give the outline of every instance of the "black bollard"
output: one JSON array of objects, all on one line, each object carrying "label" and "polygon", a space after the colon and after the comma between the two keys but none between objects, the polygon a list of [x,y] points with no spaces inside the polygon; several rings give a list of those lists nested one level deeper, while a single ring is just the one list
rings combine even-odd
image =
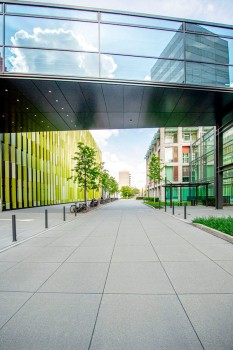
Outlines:
[{"label": "black bollard", "polygon": [[165,213],[167,210],[167,204],[165,200]]},{"label": "black bollard", "polygon": [[13,242],[17,241],[16,232],[16,216],[14,215],[12,215],[12,230]]},{"label": "black bollard", "polygon": [[45,228],[48,228],[48,211],[49,210],[45,209]]},{"label": "black bollard", "polygon": [[172,202],[172,213],[174,216],[174,202]]},{"label": "black bollard", "polygon": [[65,210],[65,206],[63,206],[63,221],[66,221],[66,215]]},{"label": "black bollard", "polygon": [[186,206],[187,208],[187,203],[184,203],[184,219],[187,219],[187,213]]}]

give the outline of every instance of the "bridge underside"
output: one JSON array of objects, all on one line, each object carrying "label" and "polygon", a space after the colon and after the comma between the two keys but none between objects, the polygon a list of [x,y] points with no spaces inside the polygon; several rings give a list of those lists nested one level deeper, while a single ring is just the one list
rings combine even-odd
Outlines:
[{"label": "bridge underside", "polygon": [[1,101],[0,110],[1,121],[0,132],[7,132],[68,130],[99,129],[149,128],[154,127],[175,127],[210,126],[215,125],[221,118],[221,124],[225,124],[233,119],[233,93],[229,91],[203,89],[192,86],[173,85],[168,87],[155,85],[148,86],[110,83],[104,82],[92,82],[17,78],[1,77],[0,82],[0,97]]}]

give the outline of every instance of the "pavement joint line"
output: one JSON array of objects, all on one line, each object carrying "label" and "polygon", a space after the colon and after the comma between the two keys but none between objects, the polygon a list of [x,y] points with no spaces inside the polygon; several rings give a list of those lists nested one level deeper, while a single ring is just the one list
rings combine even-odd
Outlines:
[{"label": "pavement joint line", "polygon": [[189,317],[187,312],[183,305],[175,288],[163,264],[163,263],[159,257],[157,252],[151,241],[150,237],[148,236],[146,231],[139,217],[138,219],[150,243],[152,248],[157,256],[163,270],[168,279],[179,302],[191,326],[196,336],[200,343],[201,347],[205,350],[204,346],[193,324],[191,321],[190,317]]},{"label": "pavement joint line", "polygon": [[44,233],[46,233],[51,230],[53,230],[53,229],[61,226],[71,222],[75,220],[75,218],[69,221],[66,221],[59,224],[50,228],[44,230],[37,233],[32,236],[12,244],[11,245],[4,248],[0,250],[0,254],[1,253],[14,247],[19,245],[36,237]]},{"label": "pavement joint line", "polygon": [[97,312],[95,321],[89,343],[88,350],[92,349],[91,348],[92,343],[95,331],[98,318],[103,298],[105,294],[106,293],[104,293],[108,277],[112,261],[113,255],[114,255],[114,251],[116,244],[120,229],[121,223],[122,225],[123,212],[121,211],[120,221],[118,225],[118,228],[112,252],[108,268],[105,281],[104,284],[102,294],[100,300],[100,301]]},{"label": "pavement joint line", "polygon": [[[171,227],[165,222],[162,224],[166,226],[177,235],[180,237],[190,245],[196,250],[200,253],[205,256],[211,261],[232,277],[233,277],[233,274],[226,270],[221,266],[218,264],[217,263],[214,259],[210,258],[208,255],[203,252],[197,247],[192,243],[190,242],[182,236],[180,235]],[[185,223],[191,225],[189,226],[195,227],[195,226],[185,221]],[[200,229],[200,230],[204,232],[204,231]],[[201,262],[200,260],[199,262]]]}]

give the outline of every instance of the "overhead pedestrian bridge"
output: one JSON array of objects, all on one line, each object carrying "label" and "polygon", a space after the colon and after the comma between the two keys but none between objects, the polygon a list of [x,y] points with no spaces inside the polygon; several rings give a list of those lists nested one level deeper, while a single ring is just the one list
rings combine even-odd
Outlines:
[{"label": "overhead pedestrian bridge", "polygon": [[0,108],[1,128],[0,132],[94,129],[129,128],[163,127],[172,126],[193,126],[226,124],[233,119],[233,26],[131,13],[92,9],[15,1],[0,3],[0,92],[1,104]]}]

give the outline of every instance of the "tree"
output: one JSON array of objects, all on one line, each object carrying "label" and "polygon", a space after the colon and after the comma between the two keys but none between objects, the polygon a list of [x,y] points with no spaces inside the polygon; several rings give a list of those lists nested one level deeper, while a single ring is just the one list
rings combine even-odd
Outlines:
[{"label": "tree", "polygon": [[165,166],[163,164],[161,167],[161,161],[160,157],[153,154],[149,163],[149,171],[148,175],[150,180],[153,182],[154,190],[154,203],[155,201],[155,184],[160,183],[160,181],[162,181],[163,177],[162,179],[161,173]]},{"label": "tree", "polygon": [[87,190],[94,189],[99,189],[100,165],[96,161],[96,153],[95,149],[88,146],[81,142],[77,143],[77,150],[74,157],[72,159],[77,162],[72,170],[74,174],[67,180],[71,179],[75,182],[78,182],[79,186],[84,189],[84,201],[87,202]]},{"label": "tree", "polygon": [[108,188],[110,195],[112,195],[116,193],[118,193],[119,189],[118,188],[118,184],[115,178],[111,176],[109,177]]},{"label": "tree", "polygon": [[132,197],[133,194],[132,189],[130,186],[122,186],[120,190],[121,194],[121,195],[123,198],[127,198]]}]

